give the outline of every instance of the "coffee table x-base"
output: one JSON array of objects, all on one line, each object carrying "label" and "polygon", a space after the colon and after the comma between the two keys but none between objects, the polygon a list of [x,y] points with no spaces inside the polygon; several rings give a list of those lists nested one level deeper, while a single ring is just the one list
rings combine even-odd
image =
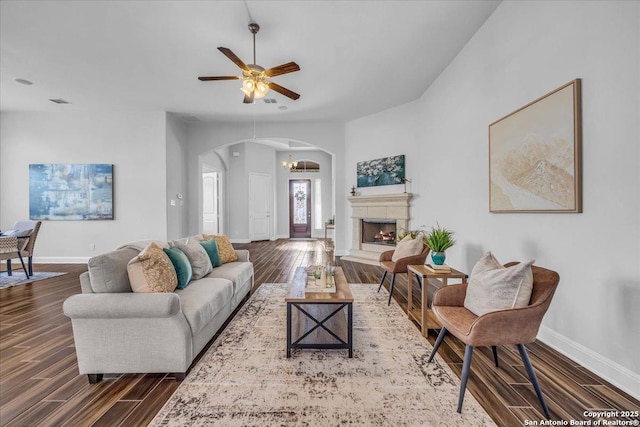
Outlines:
[{"label": "coffee table x-base", "polygon": [[335,275],[336,291],[331,293],[315,293],[305,292],[307,276],[305,267],[297,267],[293,281],[289,284],[289,293],[285,299],[287,306],[287,358],[291,358],[291,349],[347,349],[349,359],[353,353],[353,297],[341,267],[336,268]]}]

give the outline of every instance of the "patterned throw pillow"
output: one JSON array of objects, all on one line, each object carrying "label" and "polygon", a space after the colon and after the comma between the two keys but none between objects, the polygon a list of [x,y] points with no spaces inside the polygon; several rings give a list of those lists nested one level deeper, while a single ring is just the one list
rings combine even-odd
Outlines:
[{"label": "patterned throw pillow", "polygon": [[217,243],[215,239],[210,239],[205,241],[201,241],[200,243],[203,247],[207,253],[211,261],[213,269],[222,265],[219,253]]},{"label": "patterned throw pillow", "polygon": [[133,292],[149,293],[150,292],[173,292],[178,284],[176,272],[170,259],[161,248],[153,242],[142,251],[128,263],[127,268],[129,279]]},{"label": "patterned throw pillow", "polygon": [[207,240],[215,239],[216,241],[221,262],[223,264],[230,262],[234,262],[238,260],[237,255],[231,243],[226,235],[203,235],[204,239]]},{"label": "patterned throw pillow", "polygon": [[212,270],[212,264],[209,256],[198,240],[189,238],[186,244],[175,244],[173,247],[180,249],[188,258],[192,268],[193,274],[192,280],[197,280],[209,274]]},{"label": "patterned throw pillow", "polygon": [[412,256],[418,255],[423,252],[424,245],[422,235],[418,235],[414,240],[409,233],[398,243],[394,252],[392,256],[392,261],[396,262],[400,259]]},{"label": "patterned throw pillow", "polygon": [[494,311],[523,307],[529,305],[533,284],[533,277],[531,265],[536,261],[532,260],[509,267],[503,267],[489,251],[476,263],[471,273],[463,306],[478,316]]},{"label": "patterned throw pillow", "polygon": [[193,273],[191,265],[186,255],[180,249],[173,247],[175,248],[164,248],[163,250],[167,255],[171,261],[176,272],[178,283],[177,288],[182,289],[186,288],[192,278]]}]

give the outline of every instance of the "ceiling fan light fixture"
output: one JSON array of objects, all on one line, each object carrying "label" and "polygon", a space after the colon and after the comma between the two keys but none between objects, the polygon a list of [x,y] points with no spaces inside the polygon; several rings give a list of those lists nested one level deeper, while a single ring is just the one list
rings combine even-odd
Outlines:
[{"label": "ceiling fan light fixture", "polygon": [[256,86],[255,83],[252,78],[245,78],[240,89],[248,96],[254,91]]},{"label": "ceiling fan light fixture", "polygon": [[255,96],[255,98],[262,98],[269,92],[269,88],[267,84],[263,81],[258,81],[256,85]]}]

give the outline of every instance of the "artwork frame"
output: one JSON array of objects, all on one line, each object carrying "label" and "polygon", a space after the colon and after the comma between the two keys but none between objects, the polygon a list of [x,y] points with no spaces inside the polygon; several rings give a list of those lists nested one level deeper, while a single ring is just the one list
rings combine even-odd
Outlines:
[{"label": "artwork frame", "polygon": [[357,162],[356,176],[357,188],[378,186],[403,184],[405,176],[405,155],[391,156],[367,161]]},{"label": "artwork frame", "polygon": [[29,217],[33,220],[114,220],[113,164],[79,164],[65,163],[61,164],[47,163],[45,164],[29,164]]},{"label": "artwork frame", "polygon": [[575,79],[548,93],[489,125],[489,209],[491,213],[582,213],[582,160],[581,79]]}]

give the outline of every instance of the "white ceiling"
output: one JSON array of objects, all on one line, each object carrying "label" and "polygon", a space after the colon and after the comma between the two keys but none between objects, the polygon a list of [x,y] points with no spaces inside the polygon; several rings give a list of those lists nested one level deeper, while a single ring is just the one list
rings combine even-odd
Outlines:
[{"label": "white ceiling", "polygon": [[[0,110],[5,111],[121,111],[148,110],[169,111],[189,118],[210,121],[240,121],[254,118],[287,121],[310,120],[350,120],[417,99],[452,60],[500,3],[495,1],[188,1],[4,1],[0,1]],[[217,49],[218,45],[228,47],[247,63],[252,63],[252,35],[246,27],[251,17],[262,27],[257,37],[257,63],[267,68],[294,60],[302,71],[272,78],[276,82],[302,95],[297,102],[271,91],[266,98],[276,98],[277,104],[266,104],[260,99],[253,105],[243,105],[239,81],[199,82],[197,75],[239,75],[239,69]],[[70,101],[71,105],[55,105],[49,98],[61,98]],[[16,77],[33,81],[32,87],[16,83]]]}]

